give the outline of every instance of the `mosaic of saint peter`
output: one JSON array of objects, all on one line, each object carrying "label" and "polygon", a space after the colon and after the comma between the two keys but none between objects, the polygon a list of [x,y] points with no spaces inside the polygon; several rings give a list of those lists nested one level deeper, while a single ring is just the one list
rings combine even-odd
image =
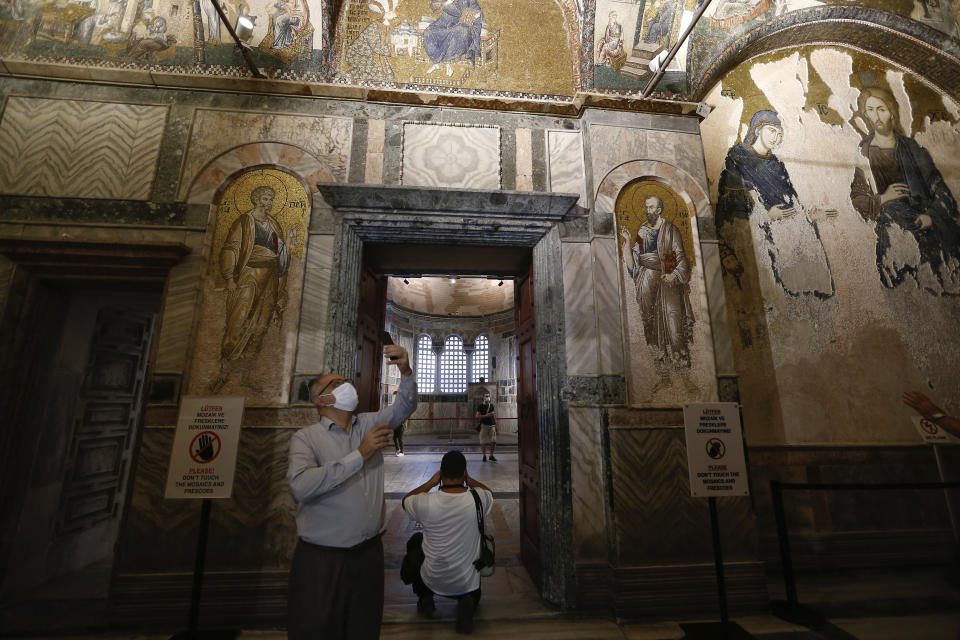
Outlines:
[{"label": "mosaic of saint peter", "polygon": [[266,331],[274,321],[280,324],[287,302],[286,278],[290,265],[290,248],[297,246],[300,224],[284,233],[280,223],[271,213],[276,191],[268,186],[260,186],[252,190],[250,198],[254,208],[240,215],[231,225],[219,253],[219,270],[226,284],[226,322],[221,347],[220,375],[210,388],[215,392],[224,386],[233,366],[257,355]]}]

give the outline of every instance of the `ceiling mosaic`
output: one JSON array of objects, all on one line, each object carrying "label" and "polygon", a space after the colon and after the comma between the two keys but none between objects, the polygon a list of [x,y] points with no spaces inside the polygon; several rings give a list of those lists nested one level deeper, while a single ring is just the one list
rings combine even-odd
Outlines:
[{"label": "ceiling mosaic", "polygon": [[[843,0],[710,0],[688,38],[668,64],[666,58],[707,0],[321,0],[0,0],[0,72],[113,82],[277,92],[304,94],[303,85],[277,83],[258,86],[217,10],[238,30],[252,62],[271,80],[316,84],[306,92],[326,96],[322,85],[332,84],[406,92],[543,101],[568,105],[601,103],[609,97],[636,99],[663,66],[653,97],[697,102],[725,72],[743,60],[788,45],[847,42],[909,67],[938,52],[960,87],[959,0],[870,0],[856,4]],[[952,94],[952,80],[940,87]],[[576,95],[602,94],[578,101]]]},{"label": "ceiling mosaic", "polygon": [[213,4],[217,1],[232,27],[244,23],[253,27],[241,37],[258,66],[273,71],[320,71],[322,62],[324,11],[323,0],[124,0],[2,0],[0,4],[0,52],[6,58],[46,62],[156,71],[168,70],[209,75],[239,75],[245,63]]},{"label": "ceiling mosaic", "polygon": [[512,280],[490,280],[483,278],[464,277],[454,279],[438,277],[404,278],[388,277],[387,299],[400,307],[427,314],[438,315],[481,316],[499,312],[512,308],[514,304],[514,289]]},{"label": "ceiling mosaic", "polygon": [[515,0],[511,2],[493,2],[489,0],[351,0],[345,4],[335,44],[339,58],[338,78],[352,84],[394,84],[405,87],[454,91],[469,89],[543,95],[572,96],[577,87],[578,68],[577,59],[578,39],[569,37],[579,33],[578,16],[574,6],[549,0]]}]

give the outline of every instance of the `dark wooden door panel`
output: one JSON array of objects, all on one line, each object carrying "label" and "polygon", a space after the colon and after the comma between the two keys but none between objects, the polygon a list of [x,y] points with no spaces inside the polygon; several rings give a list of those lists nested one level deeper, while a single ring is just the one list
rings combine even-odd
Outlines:
[{"label": "dark wooden door panel", "polygon": [[383,363],[380,332],[383,328],[386,304],[386,277],[365,266],[361,272],[360,297],[358,315],[357,352],[355,362],[355,383],[359,397],[359,411],[374,411],[380,409],[380,392],[381,370]]},{"label": "dark wooden door panel", "polygon": [[521,536],[521,560],[535,583],[540,585],[539,476],[538,455],[539,443],[538,416],[536,394],[536,378],[534,316],[532,289],[532,267],[515,282],[515,303],[517,331],[517,356],[518,444]]},{"label": "dark wooden door panel", "polygon": [[57,536],[89,529],[99,522],[118,515],[128,476],[136,423],[139,418],[154,323],[154,315],[104,307],[98,314],[87,367],[74,420],[69,453],[65,467],[64,484],[57,515]]}]

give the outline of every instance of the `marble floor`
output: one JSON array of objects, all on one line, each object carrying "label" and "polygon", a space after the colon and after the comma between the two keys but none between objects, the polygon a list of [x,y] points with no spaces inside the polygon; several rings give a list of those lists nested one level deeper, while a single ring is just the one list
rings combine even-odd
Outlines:
[{"label": "marble floor", "polygon": [[[486,531],[495,537],[497,552],[497,571],[482,582],[482,600],[476,615],[478,621],[554,617],[559,614],[541,602],[534,584],[521,564],[519,554],[520,549],[518,491],[518,457],[515,449],[504,447],[498,453],[496,462],[483,462],[481,454],[465,450],[468,473],[491,489],[494,494],[494,505],[490,515],[485,520]],[[411,520],[399,505],[401,497],[430,478],[439,467],[443,452],[423,450],[407,445],[404,456],[385,455],[385,492],[387,507],[387,531],[384,536],[386,576],[384,620],[386,624],[405,623],[419,623],[423,620],[416,612],[416,595],[399,580],[399,570],[407,540],[417,529],[417,523]],[[437,598],[435,621],[453,620],[456,604],[444,598]]]},{"label": "marble floor", "polygon": [[[384,537],[386,575],[384,621],[380,637],[385,640],[431,640],[457,637],[453,628],[455,603],[438,597],[434,618],[426,620],[416,612],[416,596],[399,580],[399,568],[407,540],[418,527],[400,508],[400,497],[429,478],[439,466],[443,452],[453,447],[465,451],[469,473],[491,488],[496,500],[485,527],[497,540],[497,572],[482,582],[483,596],[477,611],[474,637],[482,639],[577,640],[678,640],[720,636],[695,636],[685,630],[688,621],[639,622],[571,616],[557,611],[540,600],[535,586],[520,562],[517,455],[515,443],[502,443],[495,462],[482,462],[477,443],[468,437],[461,440],[434,444],[415,438],[407,439],[404,456],[394,456],[392,446],[385,451],[385,493],[387,508],[387,531]],[[832,582],[819,575],[801,581],[798,585],[804,602],[812,603],[829,617],[829,622],[811,629],[768,615],[735,618],[735,623],[757,640],[960,640],[960,606],[952,607],[953,602],[960,603],[960,590],[939,578],[939,573],[904,572],[884,581],[871,574],[837,576]],[[927,594],[933,606],[927,609],[873,607],[866,609],[848,606],[852,593],[859,601],[905,602],[911,594]],[[116,640],[165,640],[170,634],[96,634],[74,635],[31,633],[32,638],[55,637],[73,640],[105,638]],[[245,630],[240,637],[244,640],[279,640],[286,637],[282,630]],[[771,598],[781,597],[782,582],[773,578],[770,584]],[[1,637],[19,637],[1,631]]]}]

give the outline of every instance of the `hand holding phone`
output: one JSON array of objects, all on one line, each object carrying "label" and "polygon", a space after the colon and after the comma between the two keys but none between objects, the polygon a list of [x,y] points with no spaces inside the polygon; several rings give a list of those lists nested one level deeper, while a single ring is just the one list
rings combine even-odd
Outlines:
[{"label": "hand holding phone", "polygon": [[[391,336],[389,332],[382,330],[380,334],[381,341],[383,345],[393,345],[394,343]],[[400,357],[398,356],[393,356],[389,358],[391,361],[396,360]]]}]

